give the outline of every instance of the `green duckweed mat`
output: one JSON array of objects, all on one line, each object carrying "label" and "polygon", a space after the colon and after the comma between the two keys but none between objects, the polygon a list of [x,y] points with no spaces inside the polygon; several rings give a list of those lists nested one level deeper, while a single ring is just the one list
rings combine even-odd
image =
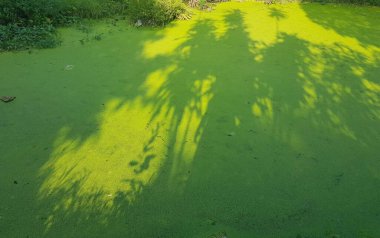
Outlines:
[{"label": "green duckweed mat", "polygon": [[114,237],[137,238],[208,238],[212,237],[245,238],[321,238],[373,238],[380,237],[380,18],[380,8],[343,5],[293,4],[271,5],[249,2],[231,2],[218,5],[213,12],[197,12],[191,21],[177,21],[161,29],[135,28],[122,21],[110,20],[93,24],[90,31],[86,26],[61,29],[62,45],[55,49],[0,54],[0,96],[17,96],[14,101],[7,103],[0,102],[0,237],[9,238],[77,238]]}]

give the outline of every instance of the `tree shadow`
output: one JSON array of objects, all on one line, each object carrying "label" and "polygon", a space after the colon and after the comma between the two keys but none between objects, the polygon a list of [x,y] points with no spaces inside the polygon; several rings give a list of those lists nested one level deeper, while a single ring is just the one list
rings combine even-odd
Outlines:
[{"label": "tree shadow", "polygon": [[380,46],[380,33],[378,16],[380,13],[379,7],[360,7],[353,5],[339,5],[337,6],[331,5],[305,4],[301,4],[302,8],[311,20],[327,29],[333,29],[339,34],[357,39],[362,45],[372,45],[378,47]]}]

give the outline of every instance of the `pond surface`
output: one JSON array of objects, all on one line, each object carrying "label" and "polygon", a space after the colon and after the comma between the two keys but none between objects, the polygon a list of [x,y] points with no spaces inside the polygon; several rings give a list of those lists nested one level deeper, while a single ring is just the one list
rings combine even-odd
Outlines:
[{"label": "pond surface", "polygon": [[0,96],[16,96],[12,102],[0,103],[0,237],[55,237],[143,237],[236,237],[241,238],[304,237],[380,237],[380,44],[380,8],[331,5],[303,4],[267,5],[249,2],[231,2],[218,5],[214,11],[197,13],[191,21],[177,21],[162,29],[133,28],[124,21],[113,20],[61,30],[63,45],[54,49],[0,54]]}]

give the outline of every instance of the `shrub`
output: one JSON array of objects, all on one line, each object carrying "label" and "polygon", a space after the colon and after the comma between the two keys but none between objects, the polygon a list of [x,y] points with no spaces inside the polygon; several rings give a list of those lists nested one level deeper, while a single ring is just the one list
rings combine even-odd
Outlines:
[{"label": "shrub", "polygon": [[0,49],[7,50],[13,50],[26,49],[30,47],[39,48],[51,48],[60,43],[56,35],[55,28],[51,25],[29,26],[31,27],[20,26],[16,24],[10,24],[8,25],[0,25]]},{"label": "shrub", "polygon": [[202,9],[205,8],[207,8],[208,3],[213,3],[226,2],[231,0],[184,0],[184,2],[185,2],[191,7],[198,7]]},{"label": "shrub", "polygon": [[117,14],[124,14],[126,11],[129,1],[130,0],[60,0],[64,2],[65,10],[67,11],[65,15],[75,16],[79,18],[95,18],[108,17]]},{"label": "shrub", "polygon": [[0,50],[7,50],[24,49],[30,47],[46,48],[55,46],[59,41],[55,32],[55,27],[73,23],[82,18],[97,18],[109,16],[116,14],[121,14],[125,12],[129,0],[0,0]]},{"label": "shrub", "polygon": [[115,14],[121,14],[125,12],[128,0],[2,0],[0,3],[0,24],[16,23],[23,25],[34,25],[43,24],[47,21],[55,25],[61,25],[67,23],[71,23],[73,18],[98,18],[108,16]]},{"label": "shrub", "polygon": [[135,22],[140,21],[146,25],[163,25],[169,22],[178,17],[186,11],[185,6],[180,0],[130,0],[129,5],[129,13],[131,20]]}]

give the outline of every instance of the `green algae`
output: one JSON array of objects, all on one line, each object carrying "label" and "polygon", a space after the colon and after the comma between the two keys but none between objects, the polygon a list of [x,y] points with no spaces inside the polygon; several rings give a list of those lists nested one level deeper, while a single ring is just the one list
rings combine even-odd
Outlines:
[{"label": "green algae", "polygon": [[[267,6],[263,4],[231,2],[219,5],[214,12],[197,14],[191,21],[178,21],[162,29],[135,29],[124,23],[113,24],[106,22],[95,24],[92,30],[84,32],[77,29],[62,29],[63,44],[55,49],[0,54],[0,94],[17,96],[14,102],[0,104],[0,237],[210,237],[220,234],[233,237],[379,237],[380,162],[377,148],[380,143],[380,91],[379,70],[380,56],[378,24],[379,7],[355,7],[355,15],[346,16],[354,7],[310,4],[301,5],[295,4]],[[318,18],[314,12],[323,11],[326,16],[330,11],[336,21]]]}]

